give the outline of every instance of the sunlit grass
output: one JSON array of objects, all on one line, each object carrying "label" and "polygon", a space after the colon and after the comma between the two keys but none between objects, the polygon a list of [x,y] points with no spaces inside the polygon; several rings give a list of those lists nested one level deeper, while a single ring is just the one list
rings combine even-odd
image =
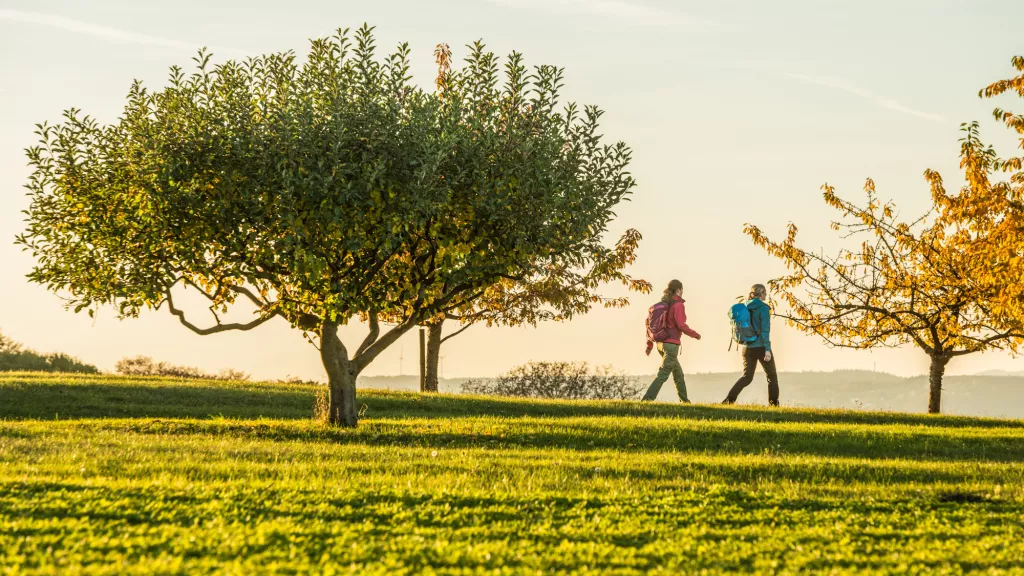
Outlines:
[{"label": "sunlit grass", "polygon": [[310,420],[315,390],[312,386],[11,374],[0,379],[0,477],[0,566],[8,573],[410,573],[693,572],[877,572],[902,573],[1020,572],[1024,551],[1024,422],[896,414],[631,403],[545,402],[363,391],[366,417],[358,430],[327,430]]}]

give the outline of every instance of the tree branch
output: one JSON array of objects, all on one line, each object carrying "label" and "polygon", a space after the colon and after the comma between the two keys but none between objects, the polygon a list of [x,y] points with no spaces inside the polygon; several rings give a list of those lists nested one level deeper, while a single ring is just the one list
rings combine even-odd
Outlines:
[{"label": "tree branch", "polygon": [[458,330],[444,337],[440,341],[441,344],[448,340],[454,337],[463,332],[474,325],[473,322],[469,322],[462,327]]},{"label": "tree branch", "polygon": [[252,291],[245,287],[240,286],[228,285],[227,288],[232,291],[245,296],[258,307],[262,309],[272,305],[274,303],[265,301],[255,295]]},{"label": "tree branch", "polygon": [[352,361],[355,365],[357,373],[360,372],[376,358],[381,352],[418,324],[420,317],[417,313],[413,315],[401,323],[392,328],[382,336],[353,357]]},{"label": "tree branch", "polygon": [[223,324],[218,321],[216,325],[208,328],[200,328],[187,320],[184,311],[178,309],[174,306],[173,299],[170,288],[165,291],[166,296],[165,301],[167,302],[170,313],[178,318],[182,325],[199,335],[206,335],[233,330],[247,331],[263,324],[278,314],[276,312],[267,316],[263,316],[247,323],[233,323]]},{"label": "tree branch", "polygon": [[964,335],[959,337],[976,342],[976,346],[960,350],[948,352],[950,356],[960,356],[984,350],[986,348],[993,345],[1001,340],[1019,339],[1024,338],[1024,334],[1009,332],[1006,332],[993,335],[987,338],[976,338]]},{"label": "tree branch", "polygon": [[369,315],[369,324],[370,330],[368,334],[356,351],[355,356],[357,357],[373,344],[378,339],[380,332],[380,328],[376,311],[371,311]]}]

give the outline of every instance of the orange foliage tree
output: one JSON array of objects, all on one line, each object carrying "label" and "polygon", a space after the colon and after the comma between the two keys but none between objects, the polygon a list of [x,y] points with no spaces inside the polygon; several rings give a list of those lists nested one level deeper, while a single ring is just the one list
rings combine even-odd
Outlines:
[{"label": "orange foliage tree", "polygon": [[[785,263],[790,273],[769,283],[790,309],[780,316],[802,331],[818,335],[833,346],[863,349],[914,344],[930,357],[928,412],[937,414],[941,409],[942,378],[947,364],[954,357],[995,349],[1018,352],[1024,340],[1024,177],[1021,157],[1002,159],[980,140],[977,123],[962,125],[961,164],[967,184],[955,193],[948,193],[938,172],[925,171],[935,205],[924,216],[912,221],[900,220],[892,202],[880,202],[870,178],[865,187],[867,202],[862,207],[839,197],[831,186],[823,185],[825,201],[840,212],[843,220],[833,223],[834,230],[846,232],[845,238],[862,237],[860,245],[829,257],[796,246],[797,227],[791,224],[786,239],[773,242],[757,226],[747,225],[746,232],[755,243]],[[988,86],[979,95],[989,98],[1012,90],[1024,97],[1024,74]],[[995,117],[1019,133],[1024,148],[1024,117],[996,108]],[[1024,57],[1013,58],[1017,71],[1024,72]],[[1010,175],[1005,181],[994,178],[999,171]]]},{"label": "orange foliage tree", "polygon": [[[966,184],[955,194],[947,193],[942,177],[932,169],[925,173],[931,185],[933,197],[940,208],[944,225],[962,228],[959,249],[984,266],[974,282],[984,285],[992,297],[992,312],[1001,316],[1024,318],[1024,169],[1024,157],[1000,158],[991,146],[985,146],[980,139],[977,122],[963,127],[968,136],[962,140],[961,165],[965,173]],[[996,82],[981,90],[979,97],[990,98],[1010,91],[1024,98],[1024,56],[1012,58],[1012,64],[1021,74],[1013,78]],[[996,107],[994,117],[1019,134],[1019,148],[1024,149],[1024,116]],[[1007,175],[1005,179],[998,179],[999,174]]]},{"label": "orange foliage tree", "polygon": [[1007,348],[1015,352],[1024,339],[1024,326],[1014,319],[993,316],[985,286],[973,282],[979,271],[978,262],[959,250],[958,231],[950,231],[933,212],[912,222],[900,221],[891,202],[881,203],[877,198],[873,181],[866,181],[867,203],[862,207],[837,196],[832,186],[823,186],[826,203],[840,211],[844,220],[832,224],[834,229],[847,231],[846,237],[864,236],[863,241],[853,249],[843,248],[834,257],[805,250],[796,245],[796,226],[791,224],[786,239],[772,242],[757,226],[747,225],[746,230],[756,244],[784,262],[791,273],[769,281],[769,287],[790,309],[779,315],[802,331],[817,335],[833,346],[862,349],[914,344],[930,357],[928,412],[940,413],[942,381],[946,365],[954,357],[995,348]]}]

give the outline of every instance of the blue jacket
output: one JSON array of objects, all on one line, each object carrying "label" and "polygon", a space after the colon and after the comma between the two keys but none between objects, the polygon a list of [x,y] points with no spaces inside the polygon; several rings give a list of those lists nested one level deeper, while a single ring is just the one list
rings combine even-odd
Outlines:
[{"label": "blue jacket", "polygon": [[748,300],[747,305],[751,315],[751,325],[757,335],[758,335],[756,340],[747,345],[747,348],[763,348],[767,351],[771,351],[770,334],[770,320],[771,314],[770,307],[765,303],[759,299],[754,299]]}]

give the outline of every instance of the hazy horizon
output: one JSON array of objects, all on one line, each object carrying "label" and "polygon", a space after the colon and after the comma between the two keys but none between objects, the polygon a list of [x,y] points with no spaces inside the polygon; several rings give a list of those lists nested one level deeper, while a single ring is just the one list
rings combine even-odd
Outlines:
[{"label": "hazy horizon", "polygon": [[[902,377],[880,372],[842,370],[827,372],[780,372],[781,400],[784,405],[790,407],[914,413],[926,413],[929,388],[928,376]],[[1024,374],[990,375],[947,376],[943,382],[943,413],[948,415],[1024,419]],[[686,378],[689,399],[696,404],[715,404],[721,401],[739,376],[739,372],[691,373]],[[414,375],[400,376],[360,376],[359,385],[364,389],[381,389],[405,391],[418,391],[418,378]],[[767,386],[763,375],[759,375],[738,399],[739,404],[763,406],[767,404]],[[446,378],[439,381],[439,392],[460,394],[466,378]],[[674,386],[670,382],[662,388],[657,401],[673,403],[678,402]],[[628,375],[644,389],[653,374]]]},{"label": "hazy horizon", "polygon": [[[188,331],[164,310],[121,322],[108,307],[94,319],[64,310],[60,298],[25,279],[34,261],[11,242],[24,227],[26,164],[23,149],[34,143],[33,125],[58,120],[63,109],[76,107],[106,123],[117,118],[133,78],[154,89],[164,86],[169,65],[189,66],[196,47],[211,46],[217,59],[293,49],[304,55],[310,38],[329,34],[335,28],[375,24],[382,56],[400,41],[410,42],[415,81],[428,88],[433,78],[435,43],[449,43],[461,58],[463,45],[482,37],[498,55],[521,50],[528,64],[550,63],[565,67],[564,99],[597,104],[604,110],[603,133],[634,148],[633,174],[639,183],[630,202],[622,204],[607,240],[611,244],[623,228],[637,227],[644,235],[633,274],[651,281],[658,292],[673,277],[684,281],[690,325],[705,338],[684,343],[681,360],[686,373],[736,372],[740,359],[728,350],[727,307],[750,286],[785,271],[741,233],[749,221],[778,237],[793,220],[805,245],[833,249],[839,245],[818,187],[827,180],[845,197],[858,198],[865,177],[873,177],[882,198],[892,198],[906,215],[920,214],[929,201],[924,169],[939,169],[950,188],[959,185],[959,123],[978,120],[985,140],[1007,153],[1017,145],[1013,135],[990,116],[995,105],[1024,112],[1020,98],[980,100],[976,92],[990,82],[1011,76],[1010,57],[1024,52],[1012,25],[1024,15],[1024,2],[862,2],[850,6],[809,1],[764,3],[751,0],[713,3],[624,0],[483,0],[434,3],[294,1],[284,11],[265,1],[142,3],[126,1],[0,0],[0,257],[6,272],[1,279],[0,332],[36,350],[65,352],[108,371],[122,357],[143,355],[212,372],[233,367],[263,379],[324,376],[318,353],[282,320],[253,331],[200,337]],[[442,348],[445,376],[490,376],[531,360],[582,360],[636,374],[654,372],[657,360],[643,354],[643,319],[652,297],[633,296],[633,306],[620,310],[598,310],[567,323],[515,329],[474,327]],[[780,371],[874,369],[904,376],[927,373],[927,356],[913,347],[870,352],[833,349],[776,321],[772,337]],[[410,373],[416,366],[417,334],[413,331],[375,360],[364,375]],[[950,375],[997,370],[1024,371],[1024,360],[992,352],[955,359],[947,368]],[[362,326],[342,330],[347,345],[362,339]]]}]

